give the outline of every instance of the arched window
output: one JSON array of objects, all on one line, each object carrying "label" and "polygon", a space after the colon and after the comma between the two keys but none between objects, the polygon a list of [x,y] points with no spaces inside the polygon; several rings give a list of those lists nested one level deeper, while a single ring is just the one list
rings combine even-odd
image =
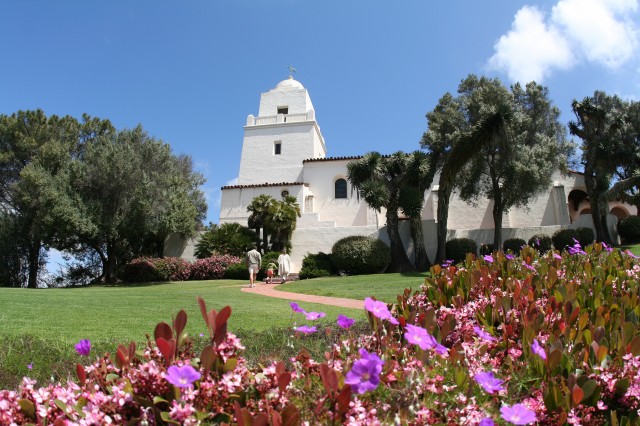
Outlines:
[{"label": "arched window", "polygon": [[347,184],[346,180],[341,178],[342,179],[337,179],[335,182],[335,198],[338,199],[343,198],[347,198]]}]

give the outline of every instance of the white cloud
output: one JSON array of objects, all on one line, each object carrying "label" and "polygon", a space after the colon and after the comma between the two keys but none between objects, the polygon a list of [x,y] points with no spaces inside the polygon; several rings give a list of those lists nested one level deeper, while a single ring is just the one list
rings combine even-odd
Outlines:
[{"label": "white cloud", "polygon": [[632,16],[638,9],[638,0],[560,0],[553,8],[548,19],[535,7],[525,6],[516,13],[511,30],[500,38],[494,47],[495,53],[487,62],[490,68],[506,72],[510,80],[524,82],[535,80],[539,82],[556,70],[566,70],[583,61],[598,63],[613,69],[621,66],[633,58],[638,46],[637,25],[632,21]]},{"label": "white cloud", "polygon": [[552,68],[568,69],[573,63],[573,56],[567,41],[555,27],[546,25],[544,21],[544,16],[537,8],[526,6],[517,12],[511,31],[501,37],[494,47],[497,52],[489,59],[489,67],[506,71],[510,79],[514,81],[527,82],[532,80],[540,81],[549,74]]}]

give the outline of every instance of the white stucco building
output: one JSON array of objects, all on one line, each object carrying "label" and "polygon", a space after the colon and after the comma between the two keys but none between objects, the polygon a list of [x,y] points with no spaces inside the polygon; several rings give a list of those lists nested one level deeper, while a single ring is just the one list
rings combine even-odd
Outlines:
[{"label": "white stucco building", "polygon": [[[299,270],[306,253],[330,252],[334,242],[343,237],[353,235],[370,235],[387,241],[384,212],[378,214],[359,198],[347,180],[346,167],[348,162],[360,157],[327,157],[328,148],[323,137],[309,93],[301,83],[290,77],[267,92],[262,93],[257,116],[249,115],[245,127],[237,185],[222,187],[220,223],[236,222],[246,226],[249,215],[247,207],[257,195],[266,194],[278,199],[285,193],[296,197],[302,212],[292,238],[292,267],[294,272]],[[536,233],[551,234],[562,227],[592,226],[583,178],[580,173],[570,173],[567,177],[557,173],[552,176],[553,185],[531,202],[527,209],[513,209],[503,218],[503,238],[520,237],[526,240]],[[492,201],[482,199],[473,207],[453,195],[450,203],[448,238],[469,237],[480,243],[493,242]],[[437,175],[433,186],[426,191],[423,212],[424,235],[428,254],[433,261],[436,248]],[[635,207],[613,202],[610,207],[612,212],[611,229],[615,227],[615,219],[636,213]],[[192,243],[170,244],[168,255],[192,256]],[[408,223],[401,222],[401,235],[411,259],[413,250],[409,234]]]}]

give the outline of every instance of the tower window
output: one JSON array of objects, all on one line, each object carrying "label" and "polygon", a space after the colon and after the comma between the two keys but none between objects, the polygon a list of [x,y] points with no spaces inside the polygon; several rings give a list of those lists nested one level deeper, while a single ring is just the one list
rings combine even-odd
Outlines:
[{"label": "tower window", "polygon": [[284,106],[286,107],[278,107],[277,110],[277,114],[288,114],[288,107]]},{"label": "tower window", "polygon": [[275,142],[274,145],[274,154],[276,155],[280,155],[281,153],[281,142]]},{"label": "tower window", "polygon": [[347,184],[346,180],[341,178],[335,181],[335,198],[338,199],[346,199],[347,197]]}]

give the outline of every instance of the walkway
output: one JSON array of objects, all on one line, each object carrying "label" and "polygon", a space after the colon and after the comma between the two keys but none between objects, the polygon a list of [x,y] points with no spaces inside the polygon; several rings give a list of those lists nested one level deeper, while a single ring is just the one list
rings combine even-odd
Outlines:
[{"label": "walkway", "polygon": [[354,309],[364,309],[364,300],[359,300],[322,296],[310,295],[281,291],[274,288],[277,285],[271,285],[258,282],[255,288],[242,287],[241,291],[264,296],[311,303],[315,303]]}]

